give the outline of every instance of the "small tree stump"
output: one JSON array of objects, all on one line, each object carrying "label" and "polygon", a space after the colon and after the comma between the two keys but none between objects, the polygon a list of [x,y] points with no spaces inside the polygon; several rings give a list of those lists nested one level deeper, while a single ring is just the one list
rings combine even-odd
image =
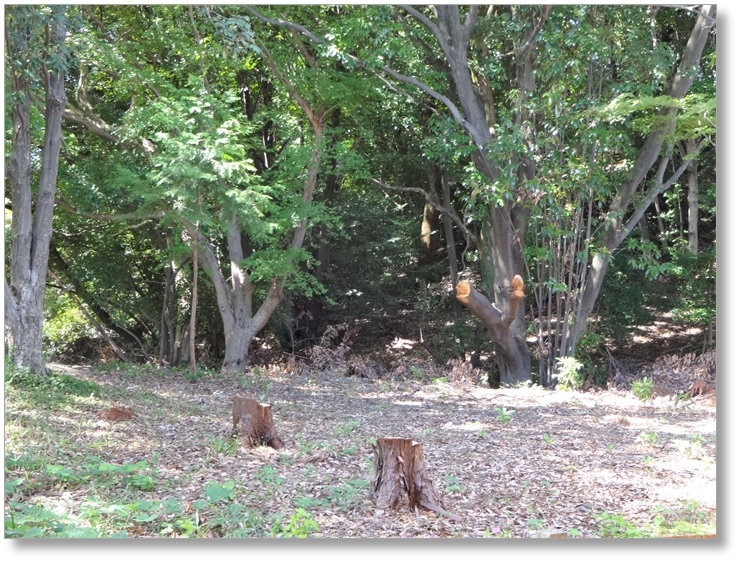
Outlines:
[{"label": "small tree stump", "polygon": [[279,437],[275,428],[270,404],[262,404],[248,397],[233,397],[233,432],[238,434],[244,446],[249,448],[263,444],[278,450],[283,447],[284,443]]},{"label": "small tree stump", "polygon": [[372,492],[376,502],[376,508],[380,510],[390,509],[394,510],[406,504],[412,512],[421,507],[441,514],[457,521],[462,519],[448,513],[444,509],[441,497],[434,487],[426,472],[421,444],[410,439],[398,438],[379,438],[374,448],[374,466],[372,478]]}]

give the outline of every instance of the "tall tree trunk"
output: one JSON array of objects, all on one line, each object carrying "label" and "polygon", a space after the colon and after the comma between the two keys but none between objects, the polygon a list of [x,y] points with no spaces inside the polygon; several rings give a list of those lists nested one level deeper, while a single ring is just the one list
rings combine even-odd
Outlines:
[{"label": "tall tree trunk", "polygon": [[[11,359],[16,366],[28,368],[32,372],[45,374],[42,349],[43,304],[48,263],[57,175],[62,138],[61,121],[66,101],[63,70],[58,73],[47,71],[44,65],[46,88],[45,127],[38,190],[34,206],[31,184],[32,173],[30,127],[30,86],[23,69],[24,51],[33,30],[23,27],[28,11],[36,8],[20,6],[7,9],[13,17],[9,26],[6,18],[6,36],[9,40],[7,47],[10,65],[11,87],[14,97],[11,110],[12,126],[12,147],[7,171],[12,189],[12,210],[10,272],[10,283],[5,279],[5,311],[6,333]],[[63,44],[66,33],[65,6],[53,6],[54,19],[50,26],[49,49],[57,51]],[[59,52],[62,62],[66,63],[63,53]]]},{"label": "tall tree trunk", "polygon": [[[451,219],[446,213],[443,217],[443,222],[450,274],[453,293],[455,293],[458,281],[459,270],[458,269],[453,228]],[[443,205],[448,211],[452,210],[450,190],[448,173],[444,170],[441,175],[441,181]],[[461,317],[462,309],[459,301],[455,300],[454,313],[457,318]]]},{"label": "tall tree trunk", "polygon": [[189,339],[191,371],[194,377],[197,375],[197,364],[195,346],[197,309],[198,299],[197,291],[198,285],[198,246],[200,229],[199,222],[196,222],[194,243],[193,248],[193,272],[192,295],[191,306],[190,329],[190,337]]},{"label": "tall tree trunk", "polygon": [[[432,265],[436,260],[438,251],[440,247],[439,224],[439,212],[428,202],[426,202],[423,211],[421,230],[421,248],[422,250],[420,262],[421,265]],[[437,187],[439,180],[439,169],[432,163],[428,163],[426,167],[428,188],[429,192],[437,196]]]},{"label": "tall tree trunk", "polygon": [[[688,247],[690,252],[694,255],[698,255],[698,233],[699,211],[699,192],[698,169],[698,161],[692,160],[687,169],[688,179],[688,194],[687,198],[688,206]],[[695,140],[691,139],[685,142],[685,154],[691,154],[696,150],[697,146]]]},{"label": "tall tree trunk", "polygon": [[[632,167],[629,179],[620,186],[610,205],[610,218],[606,223],[604,250],[595,254],[592,260],[583,294],[581,307],[575,323],[575,342],[579,341],[586,333],[588,320],[597,300],[608,266],[610,256],[626,238],[660,191],[651,190],[641,204],[637,204],[631,217],[625,222],[625,215],[631,204],[636,190],[657,160],[666,138],[675,127],[676,109],[670,108],[662,111],[654,129],[648,136]],[[693,82],[698,70],[699,61],[716,14],[716,5],[706,5],[702,7],[686,46],[679,66],[666,95],[679,99],[685,96]],[[666,161],[665,156],[657,174],[661,183]],[[686,160],[679,170],[682,173],[690,163]],[[673,178],[663,185],[662,190],[675,181]]]}]

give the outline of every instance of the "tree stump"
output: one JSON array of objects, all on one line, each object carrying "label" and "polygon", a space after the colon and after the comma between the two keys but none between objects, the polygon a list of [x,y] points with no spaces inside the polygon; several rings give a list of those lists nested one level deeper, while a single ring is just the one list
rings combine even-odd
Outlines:
[{"label": "tree stump", "polygon": [[249,448],[264,444],[277,450],[285,445],[278,435],[275,427],[270,404],[262,404],[248,397],[234,397],[233,399],[233,432],[238,435],[244,446]]},{"label": "tree stump", "polygon": [[377,509],[382,510],[388,509],[395,510],[406,504],[411,511],[416,511],[419,507],[436,512],[459,522],[461,519],[444,511],[442,500],[426,473],[421,444],[410,439],[398,438],[379,438],[374,448],[374,466],[372,478],[372,487]]}]

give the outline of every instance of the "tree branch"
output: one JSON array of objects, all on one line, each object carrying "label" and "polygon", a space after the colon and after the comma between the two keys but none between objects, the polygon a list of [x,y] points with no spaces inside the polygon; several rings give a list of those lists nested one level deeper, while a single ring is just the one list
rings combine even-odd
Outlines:
[{"label": "tree branch", "polygon": [[266,17],[259,12],[248,5],[243,6],[257,18],[272,25],[286,27],[294,29],[305,35],[307,37],[314,42],[320,45],[324,45],[326,43],[314,35],[306,28],[298,24],[284,20],[277,20]]},{"label": "tree branch", "polygon": [[430,30],[437,40],[437,41],[444,52],[446,57],[449,59],[447,38],[444,35],[439,27],[420,12],[410,5],[399,5],[397,6],[410,14]]},{"label": "tree branch", "polygon": [[634,211],[629,220],[623,226],[617,239],[617,246],[623,242],[642,217],[649,206],[659,194],[663,192],[671,186],[684,172],[694,159],[686,159],[676,171],[666,182],[662,183],[658,182],[647,194],[643,199],[640,204],[636,206]]},{"label": "tree branch", "polygon": [[543,5],[539,20],[533,29],[531,34],[529,38],[525,44],[516,51],[519,53],[523,53],[527,51],[531,48],[535,41],[538,35],[542,29],[547,18],[554,5]]},{"label": "tree branch", "polygon": [[422,194],[425,198],[427,202],[439,212],[450,218],[461,231],[465,234],[467,238],[473,242],[476,247],[479,247],[480,241],[477,235],[468,229],[458,215],[442,206],[435,196],[422,188],[416,187],[395,187],[389,186],[374,178],[370,178],[370,181],[374,183],[383,189],[395,191],[417,193]]},{"label": "tree branch", "polygon": [[478,5],[472,5],[467,15],[465,23],[463,27],[463,42],[466,46],[469,43],[470,37],[474,27],[477,15]]},{"label": "tree branch", "polygon": [[[472,134],[474,130],[471,124],[467,122],[459,110],[451,100],[445,96],[437,92],[430,87],[416,79],[399,73],[387,66],[380,67],[380,69],[387,74],[397,80],[414,86],[441,102],[448,108],[457,122],[467,131]],[[271,19],[261,14],[250,6],[245,6],[246,9],[256,17],[261,20],[272,25],[287,27],[298,30],[319,45],[326,45],[326,42],[314,35],[303,26],[288,21]],[[367,62],[348,53],[342,53],[360,67],[378,76],[377,72],[368,66]],[[412,7],[408,13],[417,12]],[[432,22],[428,22],[433,26],[436,27]],[[424,15],[418,14],[422,17],[426,19]],[[444,41],[440,44],[445,44]]]},{"label": "tree branch", "polygon": [[716,19],[707,14],[695,9],[688,6],[680,5],[661,5],[657,7],[667,8],[671,8],[682,9],[699,15],[707,19],[711,22],[716,25]]}]

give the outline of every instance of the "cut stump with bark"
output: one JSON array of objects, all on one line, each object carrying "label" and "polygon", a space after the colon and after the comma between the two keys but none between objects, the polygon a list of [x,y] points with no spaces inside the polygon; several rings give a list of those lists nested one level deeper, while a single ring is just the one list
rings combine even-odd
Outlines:
[{"label": "cut stump with bark", "polygon": [[282,448],[285,444],[280,438],[275,427],[271,409],[271,405],[260,403],[253,399],[246,397],[235,397],[233,399],[233,430],[238,436],[244,446],[249,448],[263,444],[276,449]]},{"label": "cut stump with bark", "polygon": [[379,438],[374,448],[374,465],[372,479],[372,491],[377,510],[396,510],[406,505],[412,511],[416,511],[419,507],[436,512],[457,521],[461,519],[445,511],[441,498],[427,474],[424,463],[421,444],[410,439],[400,438]]}]

